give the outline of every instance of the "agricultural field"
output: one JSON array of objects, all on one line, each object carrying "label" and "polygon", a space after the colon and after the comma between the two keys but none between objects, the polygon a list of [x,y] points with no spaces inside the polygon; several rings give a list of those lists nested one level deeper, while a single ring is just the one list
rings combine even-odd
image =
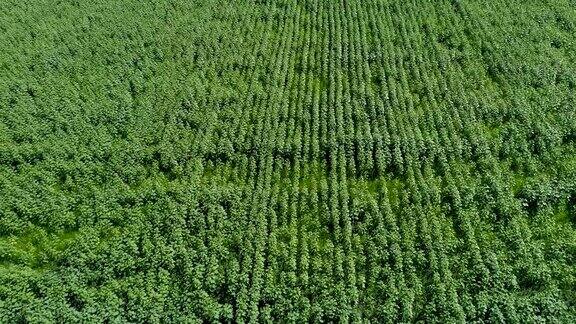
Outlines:
[{"label": "agricultural field", "polygon": [[405,0],[50,0],[27,1],[5,0],[0,8],[0,323],[116,323],[279,322],[464,323],[576,323],[576,2],[572,0]]}]

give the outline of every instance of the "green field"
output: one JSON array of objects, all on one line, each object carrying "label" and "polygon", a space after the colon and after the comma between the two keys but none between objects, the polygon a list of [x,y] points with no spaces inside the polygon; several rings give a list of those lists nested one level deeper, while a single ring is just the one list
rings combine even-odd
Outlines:
[{"label": "green field", "polygon": [[576,2],[572,0],[404,0],[48,0],[26,1],[4,0],[0,8],[0,323],[332,322],[411,323],[576,323]]}]

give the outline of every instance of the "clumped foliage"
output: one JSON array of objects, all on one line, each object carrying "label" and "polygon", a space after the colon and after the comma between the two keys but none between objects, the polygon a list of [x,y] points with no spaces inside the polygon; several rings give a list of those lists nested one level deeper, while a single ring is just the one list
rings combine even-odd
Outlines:
[{"label": "clumped foliage", "polygon": [[576,323],[576,13],[573,0],[496,0],[492,1],[308,0],[168,0],[25,1],[5,0],[0,14],[0,322],[297,322],[439,322]]}]

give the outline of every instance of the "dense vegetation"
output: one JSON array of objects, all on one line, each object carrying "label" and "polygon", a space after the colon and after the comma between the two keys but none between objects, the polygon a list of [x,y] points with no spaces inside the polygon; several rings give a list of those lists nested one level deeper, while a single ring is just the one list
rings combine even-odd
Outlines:
[{"label": "dense vegetation", "polygon": [[576,13],[574,0],[410,1],[390,0],[263,0],[241,1],[205,0],[96,0],[25,1],[5,0],[0,11],[0,322],[262,322],[266,321],[305,322],[576,322]]}]

